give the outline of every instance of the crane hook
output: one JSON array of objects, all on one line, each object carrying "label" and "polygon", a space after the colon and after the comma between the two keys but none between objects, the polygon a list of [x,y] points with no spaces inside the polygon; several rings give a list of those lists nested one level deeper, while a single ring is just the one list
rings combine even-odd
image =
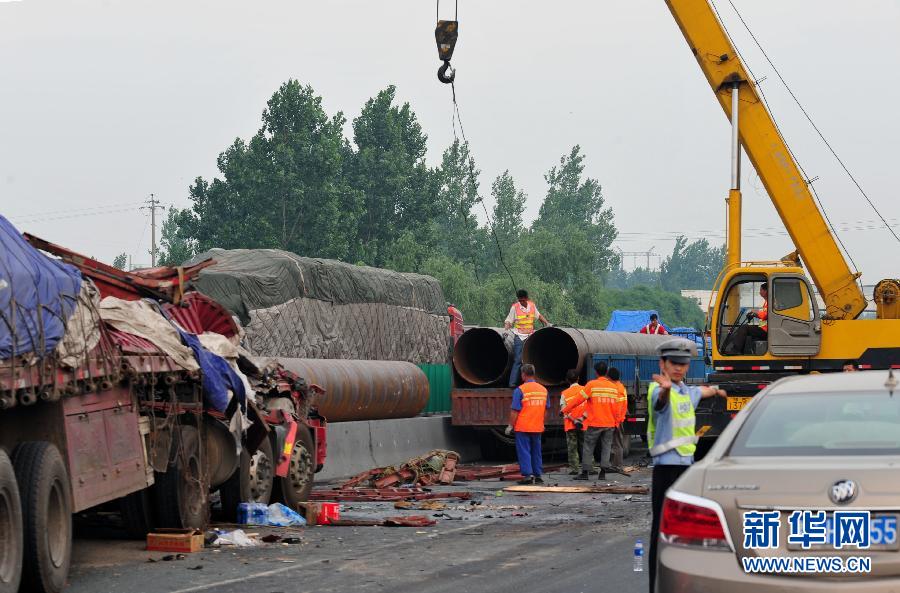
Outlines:
[{"label": "crane hook", "polygon": [[[443,62],[443,65],[438,69],[437,74],[438,78],[442,83],[447,84],[452,84],[454,81],[456,72],[454,68],[450,64],[449,60]],[[449,70],[449,76],[447,73]]]},{"label": "crane hook", "polygon": [[455,70],[451,67],[450,62],[458,36],[458,21],[438,20],[435,32],[435,37],[439,54],[439,59],[443,61],[443,64],[438,71],[438,78],[442,83],[451,84],[455,77]]}]

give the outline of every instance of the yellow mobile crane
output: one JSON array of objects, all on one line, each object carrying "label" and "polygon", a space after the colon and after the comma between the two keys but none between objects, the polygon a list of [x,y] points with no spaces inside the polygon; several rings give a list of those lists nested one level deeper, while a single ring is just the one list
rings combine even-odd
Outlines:
[{"label": "yellow mobile crane", "polygon": [[[860,364],[882,367],[900,363],[900,296],[898,279],[882,280],[875,289],[876,319],[859,319],[868,302],[857,280],[861,274],[851,271],[809,189],[809,181],[805,179],[708,0],[666,0],[669,7],[701,69],[732,124],[732,184],[727,201],[728,222],[726,266],[717,283],[718,292],[710,317],[713,342],[713,359],[717,366],[768,365],[770,370],[825,370],[840,369],[843,360],[858,359]],[[797,250],[775,262],[741,262],[741,241],[740,146],[749,156]],[[769,299],[768,339],[741,344],[726,343],[728,335],[740,320],[739,310],[747,307],[748,283],[767,284]],[[824,311],[820,311],[802,267],[806,267],[824,303]]]},{"label": "yellow mobile crane", "polygon": [[[786,374],[840,370],[844,362],[852,359],[862,368],[892,368],[900,365],[900,280],[884,279],[875,286],[876,318],[860,319],[868,301],[858,281],[860,274],[851,270],[814,199],[810,188],[738,54],[709,0],[667,0],[668,6],[732,126],[732,178],[727,203],[726,264],[716,284],[716,294],[707,316],[712,341],[711,358],[714,371],[709,380],[725,384],[730,394],[751,395],[768,382]],[[740,173],[741,145],[751,161],[797,249],[775,262],[741,262],[741,206]],[[767,302],[767,330],[747,331],[751,320],[763,304],[763,295]],[[727,413],[709,421],[710,437],[732,416]],[[729,398],[726,413],[740,409],[747,398]],[[808,272],[825,306],[821,311],[803,267]]]}]

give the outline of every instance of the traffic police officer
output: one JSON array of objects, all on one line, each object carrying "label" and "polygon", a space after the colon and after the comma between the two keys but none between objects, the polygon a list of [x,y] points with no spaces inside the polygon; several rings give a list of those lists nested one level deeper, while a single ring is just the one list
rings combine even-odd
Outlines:
[{"label": "traffic police officer", "polygon": [[655,374],[648,390],[648,445],[653,464],[651,493],[652,507],[652,525],[649,555],[649,578],[650,592],[653,593],[655,584],[657,543],[662,510],[666,492],[693,462],[698,439],[695,433],[695,410],[701,399],[716,396],[726,397],[726,393],[717,387],[688,385],[683,382],[696,347],[691,341],[675,338],[660,345],[659,374]]}]

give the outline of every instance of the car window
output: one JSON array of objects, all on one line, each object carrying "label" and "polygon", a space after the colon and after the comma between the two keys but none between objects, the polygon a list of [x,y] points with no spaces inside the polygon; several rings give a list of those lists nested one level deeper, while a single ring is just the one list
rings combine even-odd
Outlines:
[{"label": "car window", "polygon": [[738,432],[729,451],[730,456],[812,456],[900,454],[900,397],[892,397],[886,392],[865,392],[861,393],[819,394],[775,394],[764,396],[750,412],[750,416]]}]

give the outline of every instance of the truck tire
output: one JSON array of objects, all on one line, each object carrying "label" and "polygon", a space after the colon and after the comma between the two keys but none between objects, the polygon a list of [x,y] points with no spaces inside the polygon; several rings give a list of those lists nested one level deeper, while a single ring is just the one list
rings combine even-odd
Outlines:
[{"label": "truck tire", "polygon": [[315,451],[312,436],[308,427],[302,424],[298,424],[297,438],[294,443],[287,478],[275,477],[275,485],[274,492],[276,499],[293,509],[297,511],[299,502],[306,502],[313,487],[315,468]]},{"label": "truck tire", "polygon": [[208,525],[209,499],[209,487],[207,474],[203,466],[203,456],[201,450],[201,441],[197,427],[182,425],[175,430],[168,471],[156,474],[153,496],[155,503],[156,518],[160,527],[205,529]]},{"label": "truck tire", "polygon": [[17,593],[21,578],[23,554],[22,517],[21,499],[12,463],[4,450],[0,449],[0,593]]},{"label": "truck tire", "polygon": [[269,504],[273,494],[275,463],[271,440],[267,437],[262,442],[254,455],[249,455],[246,451],[242,451],[239,467],[233,474],[220,488],[220,496],[224,520],[233,522],[237,519],[237,506],[243,502],[253,502]]},{"label": "truck tire", "polygon": [[65,587],[71,560],[72,538],[72,507],[69,477],[62,457],[54,445],[46,442],[23,442],[15,449],[13,462],[20,495],[23,524],[24,552],[22,578],[22,590],[39,593],[57,593]]},{"label": "truck tire", "polygon": [[119,499],[120,510],[125,532],[130,539],[144,539],[147,533],[152,532],[157,527],[154,512],[154,506],[150,489],[146,488],[133,493]]}]

